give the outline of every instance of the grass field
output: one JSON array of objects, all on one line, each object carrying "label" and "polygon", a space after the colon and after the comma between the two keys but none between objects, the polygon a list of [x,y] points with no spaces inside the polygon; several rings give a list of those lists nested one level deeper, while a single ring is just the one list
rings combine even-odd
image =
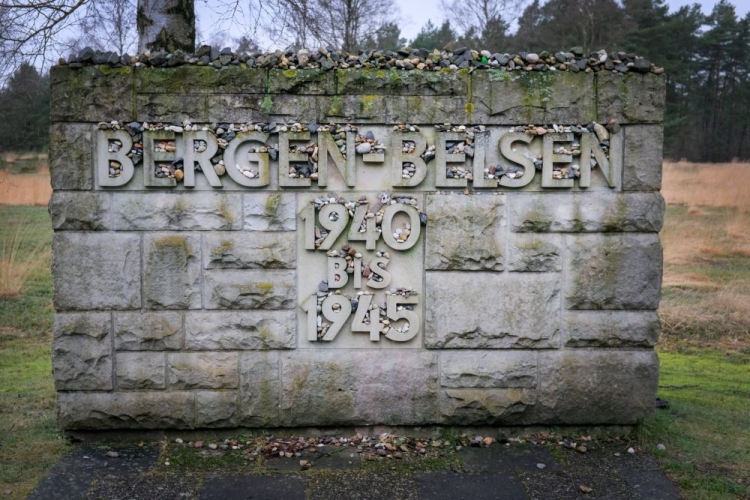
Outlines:
[{"label": "grass field", "polygon": [[[669,401],[670,409],[657,411],[656,418],[640,425],[637,431],[642,450],[658,454],[666,470],[679,484],[688,499],[750,498],[750,413],[747,409],[750,396],[750,196],[744,193],[750,186],[750,164],[698,165],[683,163],[666,163],[663,193],[669,204],[662,238],[665,249],[664,296],[660,312],[664,322],[663,335],[658,348],[661,364],[659,397]],[[46,208],[29,206],[2,206],[3,198],[0,194],[0,276],[23,274],[19,293],[4,295],[0,289],[0,492],[13,491],[4,498],[23,498],[69,445],[55,429],[50,354],[52,311],[49,263],[51,232]],[[658,442],[668,446],[665,452],[654,451]],[[12,260],[8,248],[18,247]]]}]

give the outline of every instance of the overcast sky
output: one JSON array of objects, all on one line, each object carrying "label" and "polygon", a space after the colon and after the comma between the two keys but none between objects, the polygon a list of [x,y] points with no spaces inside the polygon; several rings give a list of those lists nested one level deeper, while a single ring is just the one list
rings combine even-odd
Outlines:
[{"label": "overcast sky", "polygon": [[[399,10],[397,17],[401,30],[401,36],[410,40],[414,38],[429,18],[436,24],[441,23],[445,19],[444,11],[440,5],[440,0],[394,0]],[[237,45],[228,40],[229,37],[235,37],[243,31],[238,25],[227,22],[217,23],[217,19],[224,17],[219,6],[222,2],[213,0],[198,0],[196,4],[199,20],[199,27],[204,36],[209,37],[213,35],[219,39],[208,40],[208,43],[217,43],[226,42],[231,46]],[[666,0],[672,12],[682,6],[697,3],[701,5],[704,13],[709,14],[718,0]],[[744,16],[750,9],[750,0],[732,0],[740,17]],[[263,40],[260,45],[264,45]]]}]

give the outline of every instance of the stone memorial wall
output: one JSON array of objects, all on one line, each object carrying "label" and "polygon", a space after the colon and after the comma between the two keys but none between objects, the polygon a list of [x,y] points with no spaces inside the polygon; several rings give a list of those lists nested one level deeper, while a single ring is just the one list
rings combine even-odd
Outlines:
[{"label": "stone memorial wall", "polygon": [[69,429],[429,425],[632,424],[653,411],[659,361],[653,349],[658,337],[662,254],[659,237],[665,207],[660,192],[664,77],[651,73],[478,70],[289,69],[247,68],[244,64],[218,69],[208,66],[151,67],[59,66],[52,70],[51,203],[55,316],[53,360],[60,427]]}]

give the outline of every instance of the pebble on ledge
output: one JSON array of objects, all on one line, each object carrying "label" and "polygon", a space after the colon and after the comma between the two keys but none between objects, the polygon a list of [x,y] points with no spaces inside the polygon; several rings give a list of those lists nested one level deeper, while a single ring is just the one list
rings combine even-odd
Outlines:
[{"label": "pebble on ledge", "polygon": [[662,74],[664,69],[656,66],[648,60],[626,52],[607,53],[604,49],[585,55],[582,47],[573,47],[568,51],[531,53],[523,52],[515,54],[473,50],[465,47],[431,51],[419,48],[405,48],[397,51],[361,50],[356,54],[329,47],[310,52],[306,49],[269,52],[245,52],[239,55],[228,48],[220,49],[203,45],[193,55],[178,50],[170,54],[163,50],[149,51],[133,56],[127,54],[119,55],[113,52],[96,51],[89,46],[66,58],[60,58],[59,64],[77,68],[93,65],[152,67],[175,67],[185,65],[210,66],[219,69],[225,66],[238,66],[254,68],[301,69],[307,68],[327,70],[351,68],[356,69],[368,68],[404,70],[445,71],[503,68],[510,71],[551,71],[592,72],[607,71],[615,73],[632,72]]}]

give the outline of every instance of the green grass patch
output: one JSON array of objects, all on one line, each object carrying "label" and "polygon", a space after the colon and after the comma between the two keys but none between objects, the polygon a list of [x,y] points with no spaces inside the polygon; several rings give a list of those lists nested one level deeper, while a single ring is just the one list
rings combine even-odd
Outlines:
[{"label": "green grass patch", "polygon": [[679,484],[687,499],[749,498],[750,492],[747,481],[750,476],[750,414],[747,410],[750,393],[750,356],[742,353],[725,353],[694,348],[683,353],[660,353],[661,364],[659,397],[670,402],[670,409],[658,410],[654,419],[643,423],[639,428],[639,437],[646,450],[654,450],[658,442],[666,445],[667,451],[656,453],[668,474]]}]

